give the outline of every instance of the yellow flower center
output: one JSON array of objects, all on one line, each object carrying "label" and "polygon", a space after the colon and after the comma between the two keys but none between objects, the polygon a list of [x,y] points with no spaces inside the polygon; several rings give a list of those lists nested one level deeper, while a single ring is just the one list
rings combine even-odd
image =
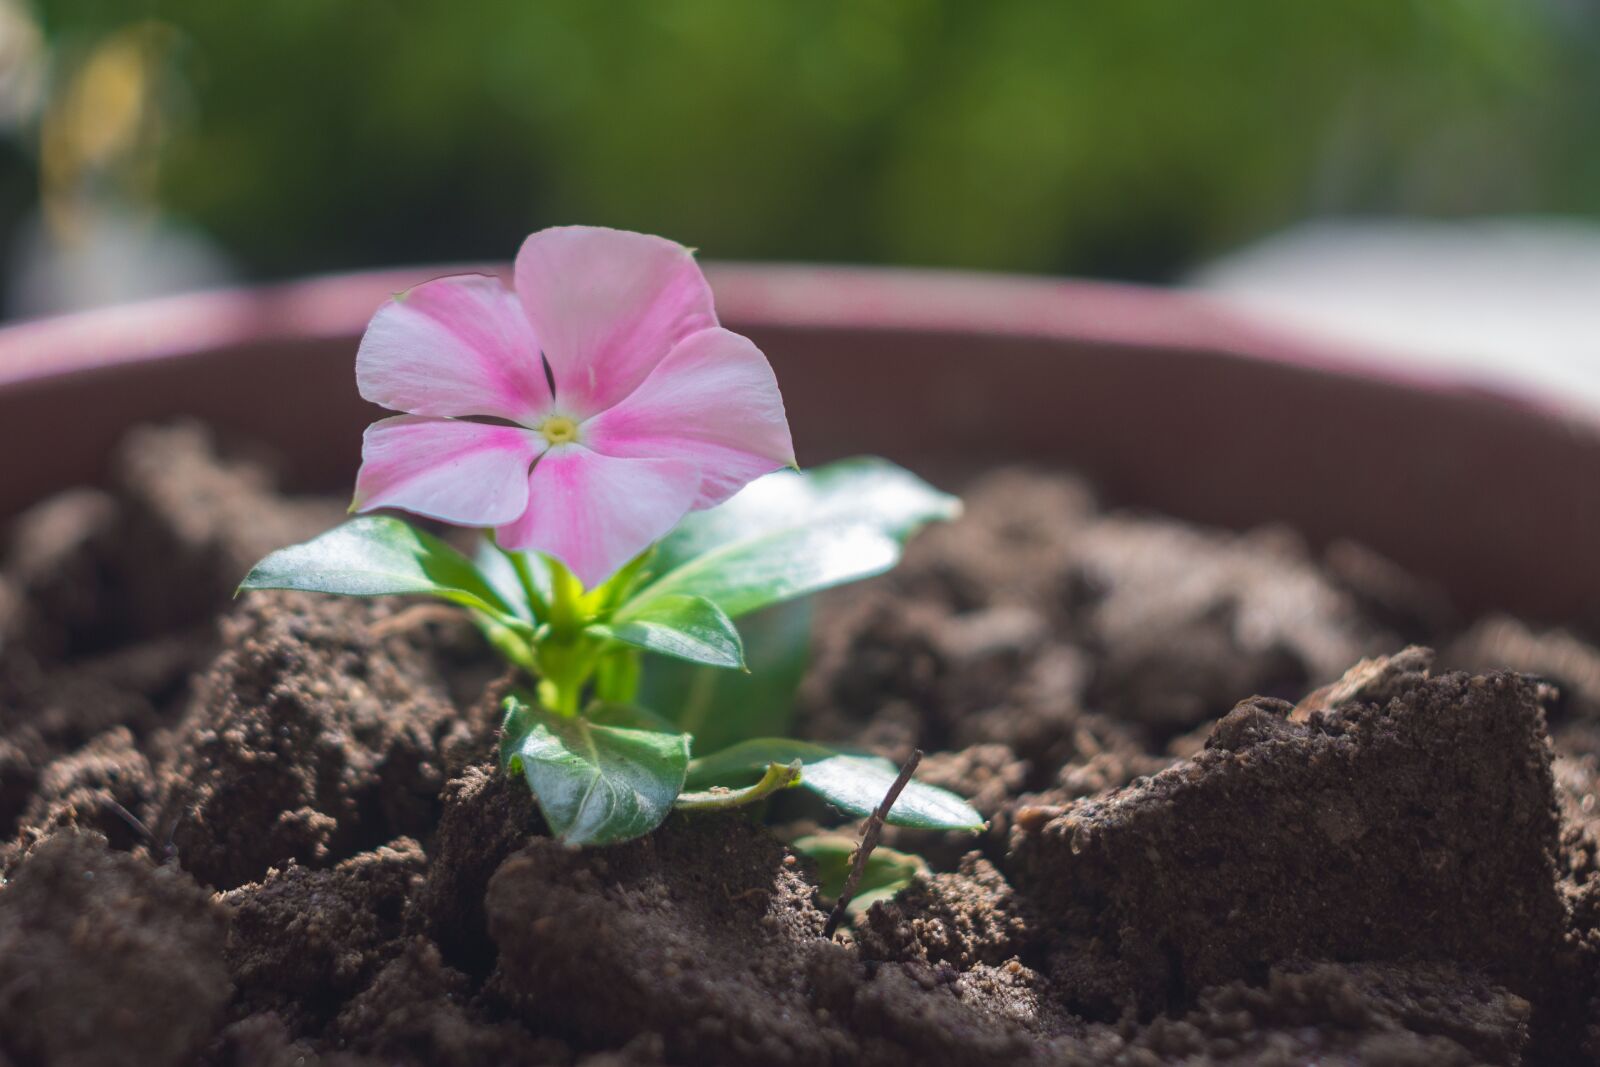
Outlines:
[{"label": "yellow flower center", "polygon": [[544,420],[538,428],[551,446],[559,445],[575,441],[579,435],[579,424],[569,416],[555,415]]}]

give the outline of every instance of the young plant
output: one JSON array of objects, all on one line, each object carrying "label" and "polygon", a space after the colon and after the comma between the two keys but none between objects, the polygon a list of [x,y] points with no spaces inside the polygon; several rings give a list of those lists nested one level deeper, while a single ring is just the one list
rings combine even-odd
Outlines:
[{"label": "young plant", "polygon": [[[709,289],[689,250],[659,237],[569,226],[533,234],[517,256],[513,288],[476,274],[438,279],[399,294],[375,315],[358,350],[355,372],[363,397],[402,413],[367,429],[352,512],[395,509],[486,532],[473,558],[395,516],[364,514],[307,543],[274,552],[252,569],[241,589],[289,589],[357,596],[421,594],[458,604],[528,682],[507,697],[500,755],[505,771],[525,777],[552,832],[571,845],[619,842],[650,832],[672,810],[730,809],[800,785],[854,817],[869,814],[897,774],[888,761],[761,733],[781,731],[806,655],[811,616],[802,599],[816,591],[887,570],[919,526],[957,514],[959,503],[882,459],[848,460],[805,473],[795,471],[783,401],[767,359],[750,341],[718,326]],[[963,800],[945,791],[912,782],[894,806],[889,822],[938,829],[976,829],[983,821]],[[748,649],[732,620],[749,617],[756,640]],[[734,683],[721,686],[710,672],[727,672]]]}]

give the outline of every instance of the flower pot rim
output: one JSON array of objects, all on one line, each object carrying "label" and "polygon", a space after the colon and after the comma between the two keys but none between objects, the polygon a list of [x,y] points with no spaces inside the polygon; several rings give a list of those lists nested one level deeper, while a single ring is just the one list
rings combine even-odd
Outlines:
[{"label": "flower pot rim", "polygon": [[[778,373],[804,464],[869,451],[909,464],[1026,462],[1080,470],[1113,502],[1234,529],[1285,523],[1317,545],[1351,538],[1442,584],[1463,608],[1510,610],[1551,621],[1600,620],[1600,570],[1583,565],[1600,539],[1600,418],[1555,396],[1391,360],[1370,349],[1315,340],[1259,323],[1202,295],[1126,284],[909,269],[725,263],[706,266],[723,322],[761,344]],[[430,278],[473,270],[505,274],[503,265],[414,267],[181,295],[31,321],[0,329],[0,453],[10,457],[0,485],[0,521],[61,487],[105,482],[117,442],[135,424],[190,415],[279,451],[293,491],[343,491],[358,462],[362,428],[384,412],[360,399],[350,370],[358,339],[374,311],[394,293]]]},{"label": "flower pot rim", "polygon": [[[1230,357],[1439,393],[1487,394],[1532,412],[1600,430],[1600,413],[1520,383],[1434,366],[1417,366],[1398,354],[1301,333],[1256,319],[1203,293],[1130,283],[926,268],[711,261],[705,264],[721,318],[735,329],[774,327],[1011,337],[1225,354]],[[333,273],[291,281],[197,291],[0,324],[0,391],[23,383],[140,363],[169,360],[241,345],[323,340],[358,336],[384,298],[427,280],[459,273],[486,273],[509,279],[509,264],[461,263]]]}]

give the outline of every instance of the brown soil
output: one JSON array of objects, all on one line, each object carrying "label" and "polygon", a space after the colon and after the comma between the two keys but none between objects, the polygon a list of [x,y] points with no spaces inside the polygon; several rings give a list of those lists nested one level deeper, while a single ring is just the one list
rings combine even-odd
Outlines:
[{"label": "brown soil", "polygon": [[1355,544],[1315,551],[1281,528],[1236,535],[1104,509],[1068,476],[1016,470],[990,473],[967,486],[968,517],[920,537],[898,572],[821,598],[815,663],[802,692],[796,732],[900,757],[927,749],[922,778],[967,794],[992,822],[980,836],[889,831],[887,843],[925,854],[936,870],[830,943],[808,864],[785,848],[783,834],[828,816],[797,795],[773,806],[780,834],[740,816],[675,817],[647,840],[573,853],[547,837],[525,788],[492,770],[498,666],[465,623],[382,626],[406,605],[281,594],[228,595],[251,561],[338,521],[338,502],[282,496],[260,457],[220,452],[200,427],[144,429],[124,442],[106,487],[65,491],[11,524],[0,577],[0,1065],[762,1064],[1561,1063],[1600,1057],[1600,652],[1580,630],[1544,629],[1505,617],[1459,619],[1440,592]]}]

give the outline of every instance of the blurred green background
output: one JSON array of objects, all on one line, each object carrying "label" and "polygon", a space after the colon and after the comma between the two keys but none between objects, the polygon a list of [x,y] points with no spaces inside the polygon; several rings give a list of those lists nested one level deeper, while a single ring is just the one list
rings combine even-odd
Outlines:
[{"label": "blurred green background", "polygon": [[394,263],[509,258],[523,234],[550,223],[587,222],[662,232],[716,257],[919,264],[1168,281],[1213,255],[1299,220],[1329,215],[1600,214],[1600,5],[1552,0],[1342,0],[1336,3],[1049,2],[932,0],[655,0],[648,2],[285,0],[243,6],[212,0],[0,0],[0,237],[7,313],[32,313],[224,278],[260,279]]}]

